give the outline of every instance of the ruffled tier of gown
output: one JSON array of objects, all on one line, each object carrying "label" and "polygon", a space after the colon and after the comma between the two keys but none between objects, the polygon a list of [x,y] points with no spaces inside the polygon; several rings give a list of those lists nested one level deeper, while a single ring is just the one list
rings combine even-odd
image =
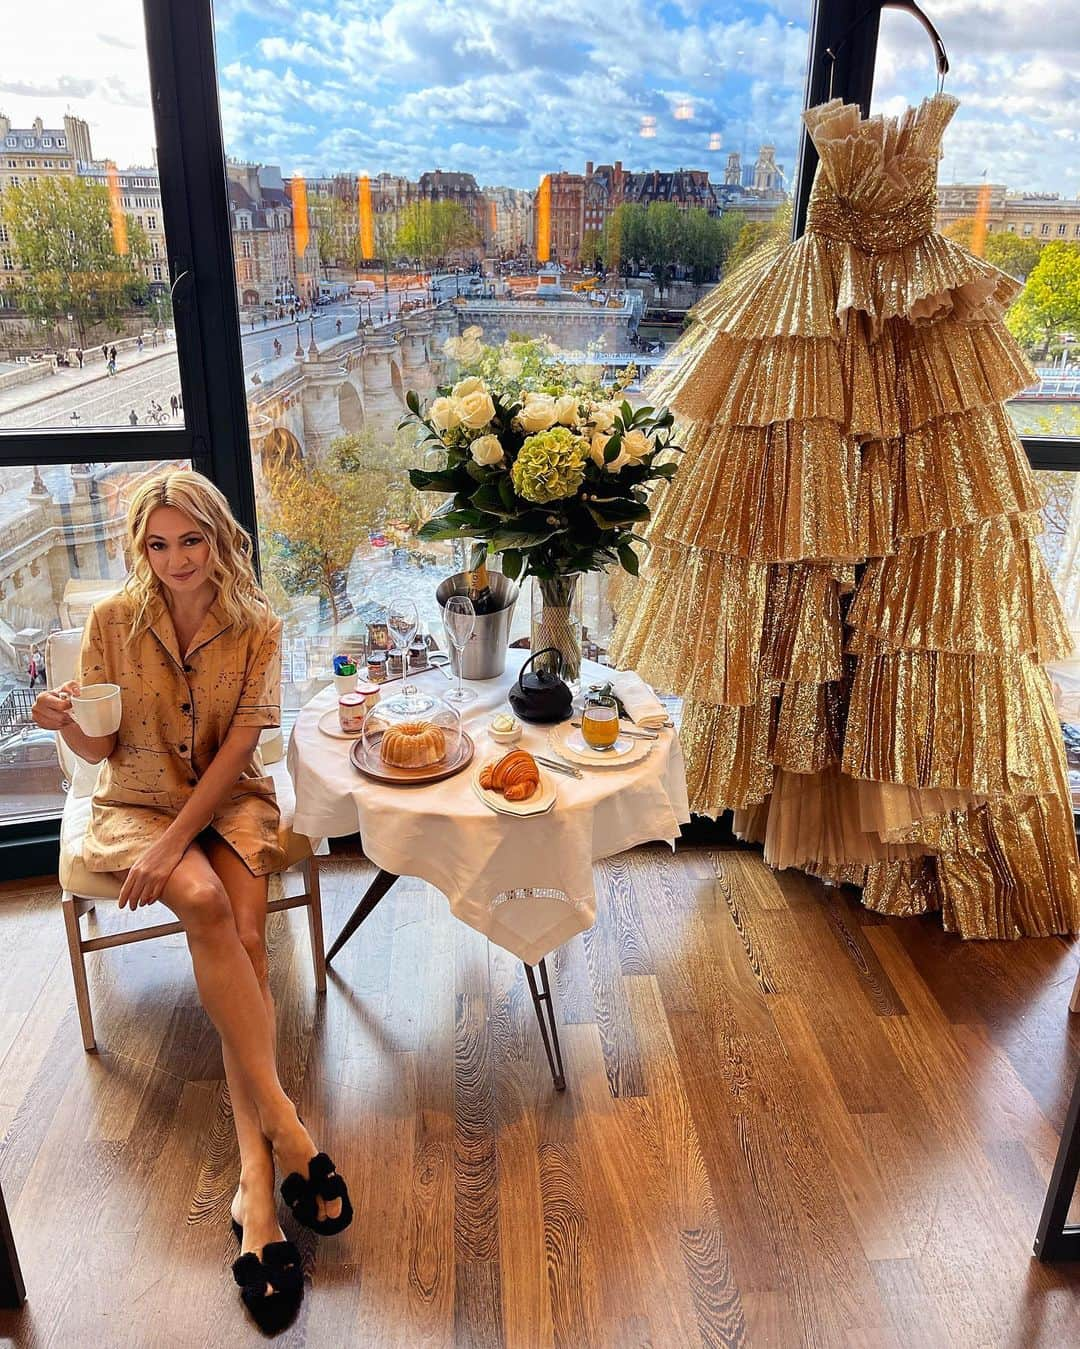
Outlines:
[{"label": "ruffled tier of gown", "polygon": [[[1018,284],[939,235],[928,234],[891,251],[867,254],[845,239],[811,233],[772,256],[755,257],[703,302],[675,366],[650,390],[650,400],[673,402],[685,431],[680,474],[654,496],[648,561],[641,578],[622,587],[612,659],[686,698],[682,727],[692,810],[713,816],[732,808],[742,835],[763,842],[767,862],[865,886],[865,902],[890,914],[940,909],[948,929],[979,937],[1070,931],[1080,926],[1075,840],[1060,735],[1042,662],[1070,654],[1071,639],[1038,546],[1040,495],[1003,402],[1031,382],[1032,371],[1002,322]],[[938,97],[906,118],[864,121],[843,104],[808,113],[826,174],[866,176],[888,213],[918,174],[931,173],[949,102]]]}]

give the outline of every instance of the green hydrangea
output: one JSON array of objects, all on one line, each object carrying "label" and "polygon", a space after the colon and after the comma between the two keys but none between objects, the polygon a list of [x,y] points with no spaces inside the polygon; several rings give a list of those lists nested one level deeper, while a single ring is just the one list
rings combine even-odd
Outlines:
[{"label": "green hydrangea", "polygon": [[517,495],[529,501],[540,504],[574,496],[583,481],[586,450],[585,442],[564,426],[532,434],[524,442],[511,470],[512,481]]}]

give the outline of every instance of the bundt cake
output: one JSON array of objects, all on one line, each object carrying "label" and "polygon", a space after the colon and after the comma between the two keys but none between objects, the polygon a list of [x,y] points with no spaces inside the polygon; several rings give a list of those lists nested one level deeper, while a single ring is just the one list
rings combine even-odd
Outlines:
[{"label": "bundt cake", "polygon": [[382,760],[393,767],[406,768],[426,767],[438,763],[445,756],[446,744],[444,730],[429,722],[406,722],[388,728],[384,733],[381,741],[380,752]]}]

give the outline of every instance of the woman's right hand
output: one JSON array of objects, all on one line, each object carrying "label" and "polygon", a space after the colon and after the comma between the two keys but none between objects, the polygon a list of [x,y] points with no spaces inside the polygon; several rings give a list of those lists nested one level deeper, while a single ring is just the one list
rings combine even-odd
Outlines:
[{"label": "woman's right hand", "polygon": [[31,716],[36,725],[48,731],[58,731],[75,724],[71,711],[71,698],[79,694],[81,685],[76,681],[68,681],[57,689],[44,691],[37,696],[31,710]]}]

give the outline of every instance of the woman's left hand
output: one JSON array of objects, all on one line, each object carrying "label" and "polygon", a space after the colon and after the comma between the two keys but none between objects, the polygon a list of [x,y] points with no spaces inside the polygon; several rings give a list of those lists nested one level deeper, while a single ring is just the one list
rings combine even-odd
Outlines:
[{"label": "woman's left hand", "polygon": [[182,858],[184,852],[165,839],[160,839],[149,847],[144,855],[129,869],[119,896],[119,908],[127,906],[133,910],[142,905],[149,905],[161,899],[165,886]]}]

